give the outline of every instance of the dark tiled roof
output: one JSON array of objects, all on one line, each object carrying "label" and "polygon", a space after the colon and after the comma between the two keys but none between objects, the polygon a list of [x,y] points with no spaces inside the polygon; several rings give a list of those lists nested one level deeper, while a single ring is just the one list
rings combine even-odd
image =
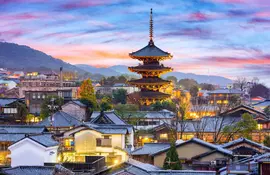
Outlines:
[{"label": "dark tiled roof", "polygon": [[0,125],[0,133],[12,133],[29,134],[40,134],[40,133],[48,131],[46,128],[47,127],[42,126],[30,125]]},{"label": "dark tiled roof", "polygon": [[151,98],[158,99],[169,98],[170,96],[169,94],[161,93],[163,92],[153,91],[139,91],[141,92],[136,92],[132,93],[135,95],[133,96],[139,96],[141,98]]},{"label": "dark tiled roof", "polygon": [[228,115],[235,112],[242,110],[252,111],[251,112],[251,113],[255,113],[263,116],[266,117],[266,114],[263,112],[255,109],[249,106],[245,105],[240,105],[234,108],[224,112],[219,115]]},{"label": "dark tiled roof", "polygon": [[45,134],[41,135],[29,136],[29,138],[37,142],[46,147],[49,147],[58,145],[59,143],[53,139],[51,134]]},{"label": "dark tiled roof", "polygon": [[265,101],[254,104],[253,106],[257,107],[261,107],[270,106],[270,100],[265,100]]},{"label": "dark tiled roof", "polygon": [[163,70],[164,71],[169,71],[173,69],[170,67],[166,67],[159,65],[138,65],[140,66],[130,67],[128,68],[131,69],[139,71],[146,70],[155,71],[155,70],[159,71]]},{"label": "dark tiled roof", "polygon": [[0,133],[0,141],[7,142],[15,142],[24,138],[25,136],[25,134],[21,134],[7,133]]},{"label": "dark tiled roof", "polygon": [[149,155],[154,154],[159,151],[163,149],[171,147],[169,143],[145,143],[143,146],[131,152],[131,155]]},{"label": "dark tiled roof", "polygon": [[268,147],[253,141],[248,139],[244,138],[241,137],[241,138],[231,141],[222,145],[220,145],[224,148],[228,148],[232,146],[234,146],[240,143],[248,143],[257,147],[264,149],[268,151],[270,151],[270,148]]},{"label": "dark tiled roof", "polygon": [[208,94],[243,94],[243,92],[239,90],[235,89],[217,89],[219,90],[209,91]]},{"label": "dark tiled roof", "polygon": [[100,112],[93,112],[93,114],[92,114],[91,118],[95,116],[95,118],[94,118],[90,121],[91,123],[98,124],[97,122],[100,117],[105,117],[109,122],[110,120],[110,124],[125,125],[127,124],[113,111],[104,111],[102,115],[101,114]]},{"label": "dark tiled roof", "polygon": [[3,107],[12,103],[18,100],[19,99],[13,98],[0,98],[0,107]]},{"label": "dark tiled roof", "polygon": [[60,165],[56,165],[55,167],[49,166],[20,166],[12,168],[6,168],[2,170],[3,173],[7,175],[54,175],[58,173],[68,175],[72,175],[76,174]]},{"label": "dark tiled roof", "polygon": [[85,125],[99,132],[106,134],[118,134],[116,133],[122,134],[131,133],[133,130],[133,125],[126,125],[128,124],[123,125],[107,124],[101,124],[97,125],[90,123],[85,123]]},{"label": "dark tiled roof", "polygon": [[149,44],[143,48],[135,52],[130,53],[129,55],[132,57],[168,57],[168,58],[172,57],[171,54],[162,50],[153,44],[149,42]]},{"label": "dark tiled roof", "polygon": [[80,101],[78,100],[72,100],[74,101],[70,101],[63,105],[64,106],[67,104],[73,103],[81,107],[85,107],[87,106]]},{"label": "dark tiled roof", "polygon": [[129,84],[146,84],[144,83],[151,84],[168,84],[172,81],[166,80],[164,80],[160,78],[153,78],[149,77],[147,78],[143,78],[135,80],[131,80],[130,79]]},{"label": "dark tiled roof", "polygon": [[[53,121],[52,123],[53,127],[68,127],[81,125],[82,123],[74,117],[62,111],[59,111],[54,114],[53,115]],[[51,126],[51,117],[48,117],[42,121],[41,122],[36,125],[39,125],[49,127]]]}]

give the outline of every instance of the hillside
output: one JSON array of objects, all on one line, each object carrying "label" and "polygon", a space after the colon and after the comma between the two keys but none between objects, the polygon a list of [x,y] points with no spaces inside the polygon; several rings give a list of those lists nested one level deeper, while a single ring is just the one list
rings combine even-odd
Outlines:
[{"label": "hillside", "polygon": [[40,69],[44,70],[48,69],[57,70],[62,66],[65,70],[76,71],[81,73],[85,71],[80,69],[75,66],[65,62],[59,59],[54,58],[40,51],[31,48],[27,46],[4,42],[0,42],[0,67],[9,68],[9,69],[26,70],[30,71],[35,70],[40,70]]}]

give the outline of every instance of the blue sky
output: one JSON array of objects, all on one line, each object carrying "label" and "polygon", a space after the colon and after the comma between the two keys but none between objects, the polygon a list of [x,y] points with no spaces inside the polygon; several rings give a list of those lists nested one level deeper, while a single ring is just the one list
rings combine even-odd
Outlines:
[{"label": "blue sky", "polygon": [[258,77],[268,85],[270,69],[270,0],[172,0],[168,1],[132,0],[106,0],[86,1],[78,0],[74,1],[68,0],[0,0],[0,41],[12,42],[29,46],[72,64],[87,64],[102,67],[114,65],[134,65],[139,62],[128,57],[128,53],[135,51],[143,47],[148,43],[149,27],[149,16],[150,8],[153,8],[154,26],[154,40],[156,45],[162,49],[171,53],[174,57],[164,63],[173,67],[175,71],[203,74],[220,75],[230,78],[236,78],[237,76]]}]

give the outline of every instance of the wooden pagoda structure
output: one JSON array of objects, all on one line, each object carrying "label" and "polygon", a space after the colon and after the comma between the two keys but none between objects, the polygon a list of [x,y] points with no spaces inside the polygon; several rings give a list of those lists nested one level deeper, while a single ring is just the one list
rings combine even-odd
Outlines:
[{"label": "wooden pagoda structure", "polygon": [[172,55],[169,53],[162,50],[155,45],[153,39],[153,25],[152,10],[151,8],[150,17],[150,39],[148,45],[141,49],[135,52],[129,54],[130,57],[138,60],[143,62],[137,66],[133,67],[129,67],[130,72],[135,72],[141,75],[141,78],[139,79],[129,81],[129,84],[140,88],[141,90],[140,92],[136,92],[130,95],[137,97],[140,104],[144,106],[148,106],[157,101],[162,101],[170,97],[171,95],[160,92],[160,88],[171,83],[170,81],[164,80],[159,77],[163,74],[172,71],[172,67],[166,67],[159,62],[166,59],[171,59]]}]

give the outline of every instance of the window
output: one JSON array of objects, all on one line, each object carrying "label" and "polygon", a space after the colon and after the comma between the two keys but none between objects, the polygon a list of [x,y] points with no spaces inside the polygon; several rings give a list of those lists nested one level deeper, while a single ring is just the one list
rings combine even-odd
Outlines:
[{"label": "window", "polygon": [[106,147],[111,147],[112,146],[111,141],[110,137],[109,139],[110,136],[104,136],[104,138],[97,138],[96,140],[96,144],[97,146]]},{"label": "window", "polygon": [[65,139],[65,146],[67,147],[74,146],[74,140],[72,139]]},{"label": "window", "polygon": [[257,126],[258,130],[264,129],[263,128],[262,124],[258,124]]},{"label": "window", "polygon": [[166,133],[162,133],[164,134],[160,134],[160,139],[168,139],[168,134]]},{"label": "window", "polygon": [[32,98],[35,99],[36,97],[36,96],[34,92]]}]

